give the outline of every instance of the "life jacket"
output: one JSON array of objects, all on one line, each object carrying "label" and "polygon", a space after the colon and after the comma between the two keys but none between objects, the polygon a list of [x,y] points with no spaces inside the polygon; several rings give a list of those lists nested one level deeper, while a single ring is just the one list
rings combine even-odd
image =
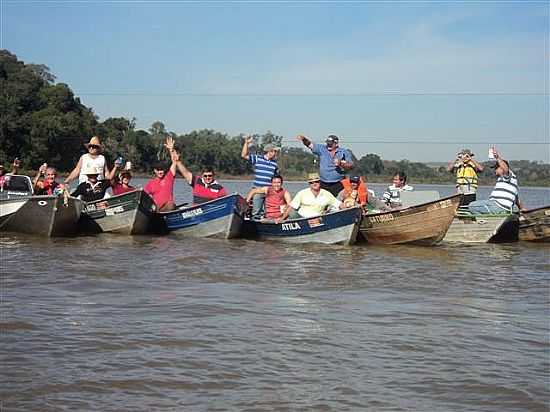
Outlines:
[{"label": "life jacket", "polygon": [[196,176],[194,181],[193,188],[193,203],[198,204],[206,202],[226,195],[225,189],[217,181],[213,181],[210,185],[206,185],[201,177]]},{"label": "life jacket", "polygon": [[[368,191],[367,186],[362,177],[361,176],[357,191],[358,193],[358,200],[361,205],[365,205],[368,201]],[[352,192],[351,182],[347,176],[345,179],[341,180],[341,182],[344,188],[345,194],[344,199],[350,196]]]},{"label": "life jacket", "polygon": [[463,186],[467,186],[468,188],[477,189],[478,183],[478,179],[476,171],[474,166],[468,163],[467,165],[462,164],[457,168],[456,173],[456,186],[458,187]]}]

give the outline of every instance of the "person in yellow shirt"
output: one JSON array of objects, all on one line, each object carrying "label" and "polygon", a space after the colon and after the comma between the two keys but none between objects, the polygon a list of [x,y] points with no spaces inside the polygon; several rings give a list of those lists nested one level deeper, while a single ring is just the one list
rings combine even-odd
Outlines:
[{"label": "person in yellow shirt", "polygon": [[321,183],[320,178],[318,173],[309,173],[308,180],[309,187],[300,191],[295,195],[290,204],[285,211],[279,221],[285,220],[289,217],[294,219],[297,218],[307,218],[322,215],[330,208],[337,209],[343,209],[347,207],[328,191],[320,187]]},{"label": "person in yellow shirt", "polygon": [[457,193],[462,193],[463,195],[460,206],[467,205],[476,200],[476,195],[478,184],[478,179],[477,172],[483,171],[483,166],[474,159],[474,154],[468,149],[464,149],[457,154],[457,158],[449,163],[447,170],[452,173],[456,174],[456,181]]}]

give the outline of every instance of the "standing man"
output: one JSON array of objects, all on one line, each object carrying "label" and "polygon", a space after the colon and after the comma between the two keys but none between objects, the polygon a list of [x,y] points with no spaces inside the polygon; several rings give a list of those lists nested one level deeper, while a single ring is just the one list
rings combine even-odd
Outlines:
[{"label": "standing man", "polygon": [[456,160],[449,163],[447,170],[452,173],[456,174],[456,183],[457,193],[463,194],[460,205],[467,205],[476,199],[476,195],[478,184],[478,179],[477,172],[481,172],[484,169],[482,165],[473,159],[474,155],[469,149],[464,149],[457,154]]},{"label": "standing man", "polygon": [[336,197],[344,188],[341,182],[345,177],[346,171],[352,169],[354,165],[351,154],[348,150],[339,147],[339,138],[335,135],[329,135],[325,141],[325,145],[314,143],[305,136],[298,134],[297,139],[299,140],[315,154],[320,157],[320,168],[321,188],[326,190]]},{"label": "standing man", "polygon": [[[274,175],[279,174],[278,166],[276,159],[278,152],[280,148],[272,144],[266,144],[264,147],[264,152],[263,156],[249,153],[249,146],[253,140],[252,136],[245,138],[241,154],[242,158],[250,162],[254,167],[255,178],[254,179],[253,188],[267,187],[271,186],[271,180]],[[257,192],[253,197],[253,207],[252,216],[260,219],[263,213],[265,198],[265,193]]]},{"label": "standing man", "polygon": [[103,147],[100,142],[99,137],[93,136],[88,143],[84,144],[88,151],[88,152],[81,156],[76,166],[65,180],[64,183],[68,184],[76,178],[79,177],[79,184],[87,181],[87,175],[83,171],[95,168],[98,172],[99,180],[103,180],[106,176],[110,175],[110,171],[106,164],[106,160],[102,153]]}]

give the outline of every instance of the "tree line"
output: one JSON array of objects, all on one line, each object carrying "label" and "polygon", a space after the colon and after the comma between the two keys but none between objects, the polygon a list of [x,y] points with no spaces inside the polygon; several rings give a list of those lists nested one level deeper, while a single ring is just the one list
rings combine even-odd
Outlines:
[{"label": "tree line", "polygon": [[[231,136],[215,130],[203,129],[180,135],[168,130],[161,121],[154,122],[148,130],[136,129],[136,118],[112,117],[101,122],[91,108],[85,106],[66,83],[56,83],[55,76],[45,64],[26,64],[7,50],[0,50],[0,163],[7,165],[16,157],[20,158],[24,170],[36,170],[44,162],[54,165],[62,172],[70,171],[85,151],[83,144],[94,134],[100,137],[106,157],[112,161],[116,156],[121,155],[132,163],[135,170],[149,172],[153,163],[159,160],[168,160],[163,145],[166,136],[173,137],[186,165],[196,171],[206,165],[214,167],[217,172],[223,175],[241,176],[252,173],[251,166],[240,157],[244,135]],[[356,165],[353,173],[366,176],[369,181],[387,181],[396,171],[404,171],[413,182],[440,183],[453,183],[454,177],[443,167],[432,167],[420,162],[385,160],[373,153],[354,159]],[[281,171],[286,178],[304,178],[307,173],[318,169],[316,158],[309,150],[299,147],[283,147],[278,161]],[[550,178],[550,165],[522,160],[510,162],[512,169],[518,174],[521,184],[547,185]],[[272,143],[282,146],[283,137],[268,131],[254,136],[256,152],[261,153],[264,145]],[[481,181],[490,184],[494,182],[491,169],[487,167],[481,175]]]}]

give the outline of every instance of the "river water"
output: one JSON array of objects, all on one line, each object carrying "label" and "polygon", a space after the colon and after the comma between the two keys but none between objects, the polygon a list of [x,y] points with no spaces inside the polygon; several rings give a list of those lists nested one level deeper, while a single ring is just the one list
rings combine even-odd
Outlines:
[{"label": "river water", "polygon": [[[105,234],[67,239],[45,239],[5,233],[1,235],[0,410],[5,411],[505,411],[550,411],[550,329],[549,246],[524,243],[424,247],[402,246],[296,246],[241,240],[194,239],[186,241],[167,236],[118,236]],[[550,203],[548,188],[522,188],[523,201],[531,207]],[[180,179],[176,186],[178,201],[189,200],[189,190]],[[249,186],[241,182],[225,182],[229,190],[245,191]],[[439,189],[442,195],[453,193],[451,186],[419,186],[419,189]],[[292,182],[286,186],[293,192],[304,186]],[[480,197],[484,197],[490,188],[482,188]],[[378,193],[383,185],[372,185]]]}]

